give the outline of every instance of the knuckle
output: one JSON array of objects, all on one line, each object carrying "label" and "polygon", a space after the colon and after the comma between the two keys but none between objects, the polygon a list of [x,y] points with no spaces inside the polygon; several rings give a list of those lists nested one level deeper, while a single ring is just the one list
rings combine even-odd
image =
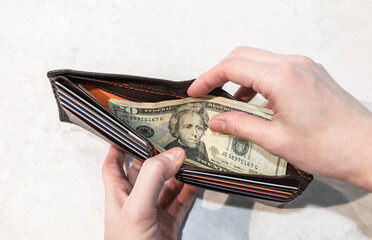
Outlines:
[{"label": "knuckle", "polygon": [[233,62],[235,61],[235,58],[226,58],[224,59],[218,64],[224,69],[230,66],[232,63]]},{"label": "knuckle", "polygon": [[318,63],[316,63],[317,66],[322,69],[325,70],[325,68],[322,64]]},{"label": "knuckle", "polygon": [[145,161],[144,166],[146,168],[141,171],[145,170],[146,171],[146,175],[155,181],[164,183],[166,180],[165,174],[166,170],[166,169],[165,165],[158,159],[153,159],[150,161]]},{"label": "knuckle", "polygon": [[266,132],[264,131],[260,131],[262,132],[257,132],[255,137],[257,144],[258,144],[266,150],[270,152],[276,148],[277,147],[276,145],[277,141],[272,137],[271,133]]},{"label": "knuckle", "polygon": [[226,125],[231,127],[228,130],[231,134],[236,136],[241,137],[242,133],[241,135],[244,126],[242,125],[245,124],[241,121],[240,120],[239,113],[235,113],[232,117],[233,121],[231,121],[232,125]]},{"label": "knuckle", "polygon": [[271,153],[275,155],[282,155],[283,152],[291,151],[291,149],[285,149],[289,146],[290,142],[289,140],[284,133],[280,134],[276,132],[275,132],[267,136],[265,136],[263,140],[264,142],[265,149]]},{"label": "knuckle", "polygon": [[306,56],[299,55],[295,55],[297,56],[294,56],[295,62],[301,65],[302,66],[308,67],[312,67],[316,65],[314,61],[310,58]]},{"label": "knuckle", "polygon": [[274,140],[273,142],[271,137],[263,136],[255,136],[255,143],[257,144],[264,149],[270,153],[275,155],[276,152],[278,147],[275,141]]},{"label": "knuckle", "polygon": [[262,139],[262,145],[266,150],[275,155],[276,154],[278,153],[280,149],[282,149],[280,141],[276,141],[274,140],[270,137],[265,137],[263,138]]},{"label": "knuckle", "polygon": [[236,135],[240,137],[242,135],[241,133],[243,128],[242,123],[241,121],[237,120],[235,120],[234,129],[233,128],[234,134],[235,135]]},{"label": "knuckle", "polygon": [[149,159],[144,162],[143,167],[145,169],[149,169],[149,172],[151,172],[155,174],[157,174],[163,170],[164,166],[161,156],[156,156],[156,157]]},{"label": "knuckle", "polygon": [[222,69],[222,71],[227,72],[235,70],[236,67],[242,60],[236,57],[233,57],[224,59],[220,62],[220,66]]},{"label": "knuckle", "polygon": [[230,56],[234,56],[242,54],[243,52],[247,50],[247,47],[241,46],[239,46],[235,48],[229,55]]},{"label": "knuckle", "polygon": [[224,59],[218,64],[219,72],[221,76],[219,77],[224,78],[225,78],[227,73],[233,70],[234,62],[235,64],[236,60],[235,58],[228,58]]},{"label": "knuckle", "polygon": [[280,75],[287,77],[291,77],[296,74],[297,69],[296,68],[292,63],[286,62],[275,63],[276,66],[275,66]]}]

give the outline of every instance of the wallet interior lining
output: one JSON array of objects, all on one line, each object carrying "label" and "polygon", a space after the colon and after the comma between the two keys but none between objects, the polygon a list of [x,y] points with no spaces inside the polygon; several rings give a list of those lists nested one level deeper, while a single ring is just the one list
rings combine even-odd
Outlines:
[{"label": "wallet interior lining", "polygon": [[114,82],[109,82],[96,79],[76,78],[78,79],[74,79],[74,82],[82,85],[94,87],[102,90],[106,92],[111,93],[118,96],[131,101],[140,102],[155,102],[169,100],[185,98],[189,96],[185,93],[176,92],[172,87],[167,86],[163,86],[162,83],[155,83],[151,86],[144,86],[132,83]]},{"label": "wallet interior lining", "polygon": [[120,100],[128,101],[132,101],[118,96],[109,92],[103,90],[99,88],[98,88],[83,84],[79,84],[82,86],[98,101],[105,107],[108,109],[109,109],[108,100],[112,98]]}]

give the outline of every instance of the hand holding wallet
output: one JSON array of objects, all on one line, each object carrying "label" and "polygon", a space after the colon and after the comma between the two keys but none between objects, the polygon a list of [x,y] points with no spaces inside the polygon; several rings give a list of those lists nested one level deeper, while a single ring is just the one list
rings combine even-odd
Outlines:
[{"label": "hand holding wallet", "polygon": [[[73,123],[82,127],[132,155],[136,158],[143,161],[150,157],[155,155],[158,151],[152,142],[143,136],[138,129],[134,129],[110,111],[108,104],[109,99],[129,100],[135,102],[156,102],[186,98],[188,97],[186,92],[193,80],[179,82],[157,79],[123,75],[95,73],[82,72],[69,70],[56,70],[48,73],[57,102],[61,121]],[[183,165],[176,176],[177,179],[186,183],[209,189],[253,198],[256,200],[272,206],[283,207],[298,197],[312,180],[312,176],[300,170],[288,163],[285,170],[285,174],[281,176],[262,175],[227,171],[221,171],[217,169],[207,169],[197,166]],[[210,94],[216,96],[233,99],[233,97],[220,88],[216,88]]]}]

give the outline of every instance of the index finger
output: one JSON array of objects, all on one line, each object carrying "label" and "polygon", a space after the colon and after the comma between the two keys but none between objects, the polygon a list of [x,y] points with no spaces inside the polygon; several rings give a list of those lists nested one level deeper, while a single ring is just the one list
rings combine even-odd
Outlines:
[{"label": "index finger", "polygon": [[250,59],[236,58],[227,58],[199,77],[192,83],[187,92],[191,97],[200,97],[205,95],[217,87],[222,87],[226,82],[230,81],[245,87],[251,88],[255,91],[260,93],[266,98],[271,90],[271,82],[275,79],[275,75],[272,70],[275,63],[264,63]]}]

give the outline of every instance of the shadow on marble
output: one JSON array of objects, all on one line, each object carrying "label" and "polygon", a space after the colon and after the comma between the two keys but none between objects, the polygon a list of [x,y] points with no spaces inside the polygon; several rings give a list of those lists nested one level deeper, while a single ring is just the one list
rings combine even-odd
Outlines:
[{"label": "shadow on marble", "polygon": [[[193,207],[193,211],[190,217],[190,222],[185,229],[185,224],[189,215],[186,217],[186,221],[182,224],[178,238],[186,237],[186,239],[215,239],[214,233],[207,229],[212,228],[222,236],[217,236],[218,239],[249,239],[249,227],[251,219],[251,213],[255,202],[252,199],[200,189]],[[371,232],[368,228],[368,224],[360,218],[358,212],[353,209],[351,203],[367,195],[367,192],[344,182],[328,178],[316,176],[313,181],[302,195],[290,205],[283,209],[289,211],[281,211],[281,215],[288,212],[299,211],[304,208],[330,208],[330,210],[350,219],[355,222],[362,233],[369,238],[372,238]],[[239,224],[238,229],[245,229],[245,231],[234,232],[237,226],[228,227],[232,224],[230,223]],[[268,208],[260,209],[264,211],[271,211],[276,209]],[[199,228],[202,224],[206,228]]]},{"label": "shadow on marble", "polygon": [[340,205],[349,203],[354,201],[368,194],[368,192],[358,188],[346,183],[333,179],[315,176],[314,180],[311,183],[301,196],[296,200],[285,208],[290,209],[303,208],[309,205],[315,205],[321,207],[328,207]]},{"label": "shadow on marble", "polygon": [[357,225],[359,230],[368,238],[372,238],[372,232],[369,228],[370,221],[366,221],[360,217],[360,209],[354,209],[352,203],[366,196],[368,192],[341,181],[322,177],[316,177],[299,199],[295,200],[293,203],[286,207],[286,209],[299,210],[306,207],[315,207],[326,208],[330,207],[331,210],[353,221]]},{"label": "shadow on marble", "polygon": [[204,201],[208,201],[217,205],[221,205],[227,206],[244,209],[248,210],[252,210],[255,201],[250,198],[244,197],[237,195],[231,195],[224,193],[202,189],[198,195],[197,197],[203,199]]},{"label": "shadow on marble", "polygon": [[[249,227],[251,219],[251,213],[254,202],[250,199],[226,194],[218,192],[200,189],[193,206],[192,207],[193,211],[189,212],[180,228],[178,239],[245,239],[249,239]],[[242,231],[236,231],[236,229],[240,229]],[[199,227],[204,225],[204,228]]]}]

